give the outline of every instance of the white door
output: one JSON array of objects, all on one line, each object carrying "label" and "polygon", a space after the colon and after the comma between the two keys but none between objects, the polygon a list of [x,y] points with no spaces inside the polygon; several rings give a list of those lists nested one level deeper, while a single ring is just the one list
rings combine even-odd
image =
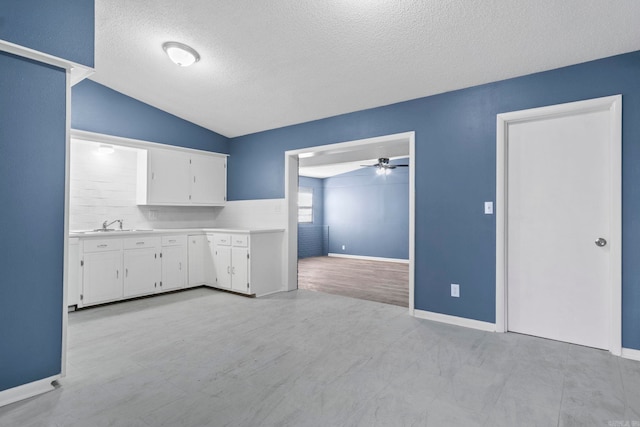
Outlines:
[{"label": "white door", "polygon": [[166,246],[162,248],[162,290],[165,291],[182,288],[186,285],[186,246]]},{"label": "white door", "polygon": [[121,299],[123,295],[122,256],[120,251],[108,251],[104,252],[84,253],[82,305],[87,305],[101,303]]},{"label": "white door", "polygon": [[148,204],[179,204],[184,205],[189,203],[189,180],[190,176],[189,167],[189,158],[187,154],[174,151],[158,149],[153,149],[148,152],[149,170]]},{"label": "white door", "polygon": [[249,263],[248,254],[249,252],[247,248],[241,248],[233,247],[231,256],[232,266],[231,270],[232,274],[231,284],[233,290],[238,292],[249,293]]},{"label": "white door", "polygon": [[201,155],[202,156],[193,155],[191,158],[191,202],[195,204],[224,204],[226,197],[226,167],[225,169],[226,160],[224,157],[220,157]]},{"label": "white door", "polygon": [[577,113],[556,117],[544,117],[509,124],[507,132],[507,188],[506,192],[507,268],[507,328],[511,331],[604,349],[610,348],[611,314],[610,246],[603,243],[611,239],[611,116],[608,110]]},{"label": "white door", "polygon": [[158,264],[157,253],[155,248],[138,249],[124,250],[124,265],[125,269],[124,276],[124,297],[132,297],[151,294],[162,290],[160,284],[160,270]]},{"label": "white door", "polygon": [[227,289],[231,289],[231,247],[227,246],[216,245],[214,251],[214,255],[215,275],[213,283],[215,283],[216,287]]},{"label": "white door", "polygon": [[204,268],[205,254],[205,250],[208,250],[206,235],[190,235],[188,238],[188,285],[191,287],[200,285],[205,282],[205,272]]}]

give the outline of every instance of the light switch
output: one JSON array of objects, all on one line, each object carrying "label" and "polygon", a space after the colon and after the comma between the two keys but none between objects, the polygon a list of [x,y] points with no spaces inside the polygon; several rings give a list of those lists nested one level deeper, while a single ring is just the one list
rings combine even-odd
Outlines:
[{"label": "light switch", "polygon": [[454,297],[460,297],[460,285],[458,284],[451,284],[451,296]]},{"label": "light switch", "polygon": [[493,202],[491,201],[486,201],[484,204],[484,213],[487,214],[493,214]]}]

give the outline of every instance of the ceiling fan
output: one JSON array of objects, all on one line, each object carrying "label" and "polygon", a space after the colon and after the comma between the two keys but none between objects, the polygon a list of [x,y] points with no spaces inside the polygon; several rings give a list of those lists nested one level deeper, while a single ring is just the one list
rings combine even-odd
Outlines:
[{"label": "ceiling fan", "polygon": [[374,167],[378,169],[376,172],[379,174],[388,174],[393,169],[397,167],[408,167],[408,164],[389,164],[389,158],[379,158],[378,163],[371,165],[360,165],[363,167]]}]

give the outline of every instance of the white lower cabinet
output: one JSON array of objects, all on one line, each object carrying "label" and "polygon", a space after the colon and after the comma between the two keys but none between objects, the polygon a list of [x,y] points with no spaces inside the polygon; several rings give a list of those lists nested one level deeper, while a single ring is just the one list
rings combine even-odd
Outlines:
[{"label": "white lower cabinet", "polygon": [[156,237],[146,237],[144,238],[129,238],[123,240],[124,249],[123,253],[124,265],[124,291],[123,295],[125,298],[141,296],[152,294],[161,291],[161,275],[159,254],[160,252],[160,238]]},{"label": "white lower cabinet", "polygon": [[[79,308],[167,291],[183,287],[186,282],[187,255],[186,250],[186,235],[167,240],[167,247],[163,247],[161,237],[155,236],[137,236],[124,238],[82,239],[81,250],[81,278]],[[163,265],[162,255],[166,253],[167,258]],[[168,240],[174,240],[180,244],[174,244]]]},{"label": "white lower cabinet", "polygon": [[186,236],[163,236],[162,241],[161,263],[162,265],[162,291],[166,291],[184,288],[187,283],[187,240]]},{"label": "white lower cabinet", "polygon": [[[81,238],[79,247],[80,263],[78,308],[184,288],[205,285],[244,294],[260,296],[284,290],[282,275],[282,255],[283,231],[234,231],[187,235],[144,235],[128,237]],[[72,294],[68,301],[73,302]],[[74,281],[70,274],[70,282]],[[70,284],[70,292],[74,293]]]},{"label": "white lower cabinet", "polygon": [[266,233],[212,233],[207,235],[209,242],[213,242],[213,259],[212,268],[215,273],[214,287],[225,289],[240,293],[258,296],[280,291],[284,288],[281,278],[282,242],[284,233],[277,231]]},{"label": "white lower cabinet", "polygon": [[78,305],[83,306],[104,303],[118,300],[123,298],[123,284],[122,275],[123,267],[122,252],[119,248],[115,250],[110,250],[89,252],[85,252],[82,263],[83,272],[82,277],[83,286]]},{"label": "white lower cabinet", "polygon": [[200,286],[207,283],[205,272],[205,252],[208,248],[206,236],[202,234],[187,236],[188,242],[187,244],[188,248],[188,287]]}]

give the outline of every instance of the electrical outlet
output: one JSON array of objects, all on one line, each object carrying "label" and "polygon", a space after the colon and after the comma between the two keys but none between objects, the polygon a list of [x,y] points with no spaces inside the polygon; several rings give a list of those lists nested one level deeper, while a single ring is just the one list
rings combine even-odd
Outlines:
[{"label": "electrical outlet", "polygon": [[346,245],[342,245],[342,250],[345,251],[346,249]]},{"label": "electrical outlet", "polygon": [[493,202],[491,201],[485,201],[484,204],[484,213],[489,215],[493,214]]},{"label": "electrical outlet", "polygon": [[460,285],[458,284],[451,284],[451,296],[454,297],[460,297]]}]

